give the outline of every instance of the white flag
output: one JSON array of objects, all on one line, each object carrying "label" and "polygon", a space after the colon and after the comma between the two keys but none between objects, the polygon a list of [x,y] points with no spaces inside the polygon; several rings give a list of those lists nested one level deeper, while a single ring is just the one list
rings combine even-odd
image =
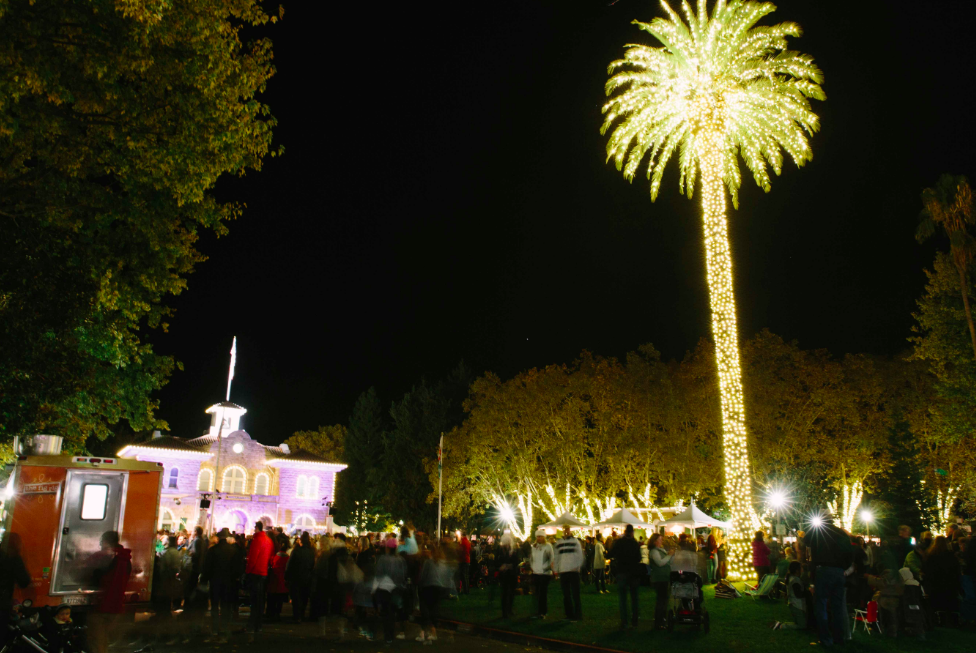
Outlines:
[{"label": "white flag", "polygon": [[227,402],[230,399],[231,383],[234,377],[234,373],[236,362],[236,336],[234,336],[233,341],[232,348],[230,351],[231,356],[228,379],[226,398]]}]

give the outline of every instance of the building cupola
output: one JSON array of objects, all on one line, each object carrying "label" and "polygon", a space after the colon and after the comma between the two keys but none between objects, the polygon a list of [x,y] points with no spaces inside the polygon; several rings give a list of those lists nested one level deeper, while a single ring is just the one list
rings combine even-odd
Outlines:
[{"label": "building cupola", "polygon": [[213,405],[206,410],[207,413],[212,415],[211,423],[208,434],[216,437],[219,431],[222,437],[226,437],[229,434],[240,429],[240,419],[248,410],[238,405],[228,401],[224,401]]}]

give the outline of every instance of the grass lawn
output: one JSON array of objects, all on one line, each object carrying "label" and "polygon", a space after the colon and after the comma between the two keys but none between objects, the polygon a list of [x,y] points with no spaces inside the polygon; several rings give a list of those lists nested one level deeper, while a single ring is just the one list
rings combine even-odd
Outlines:
[{"label": "grass lawn", "polygon": [[[534,598],[530,596],[515,596],[515,618],[504,620],[500,617],[500,591],[498,587],[474,591],[458,601],[441,602],[441,616],[446,619],[476,624],[491,628],[636,652],[653,651],[657,653],[675,652],[708,647],[725,652],[775,652],[809,650],[818,637],[812,632],[789,630],[770,630],[774,621],[791,621],[788,609],[783,601],[755,600],[746,596],[735,600],[715,599],[712,587],[705,587],[705,605],[710,614],[710,630],[708,634],[689,626],[676,626],[673,633],[652,631],[654,595],[650,588],[642,587],[640,594],[641,622],[637,630],[619,631],[619,604],[615,586],[609,586],[611,595],[597,595],[592,586],[583,588],[582,597],[584,621],[577,623],[561,621],[564,615],[561,589],[555,581],[549,588],[549,617],[546,621],[529,619],[534,610]],[[861,627],[846,650],[892,653],[898,651],[936,651],[940,653],[976,650],[976,633],[972,630],[939,629],[928,633],[925,642],[901,636],[896,639],[883,638],[876,633],[869,635]]]}]

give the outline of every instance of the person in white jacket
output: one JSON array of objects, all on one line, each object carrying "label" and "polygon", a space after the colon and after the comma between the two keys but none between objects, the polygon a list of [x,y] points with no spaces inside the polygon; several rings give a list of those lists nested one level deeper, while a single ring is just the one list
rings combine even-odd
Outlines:
[{"label": "person in white jacket", "polygon": [[545,530],[540,528],[536,533],[536,541],[531,548],[530,557],[530,563],[533,587],[532,591],[536,598],[537,611],[533,618],[546,619],[548,610],[547,595],[550,582],[552,578],[552,573],[554,558],[553,546],[547,542]]},{"label": "person in white jacket", "polygon": [[564,529],[564,537],[556,542],[553,569],[559,578],[564,597],[564,607],[567,620],[578,621],[582,620],[582,612],[580,594],[580,572],[586,560],[579,540],[572,536],[570,526],[566,525]]}]

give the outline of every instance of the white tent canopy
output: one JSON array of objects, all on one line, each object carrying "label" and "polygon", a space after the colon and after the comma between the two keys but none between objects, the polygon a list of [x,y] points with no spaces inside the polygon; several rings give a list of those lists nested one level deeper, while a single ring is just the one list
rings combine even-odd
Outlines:
[{"label": "white tent canopy", "polygon": [[540,525],[539,528],[560,528],[567,525],[578,528],[587,526],[570,512],[566,511],[553,521]]},{"label": "white tent canopy", "polygon": [[645,528],[650,525],[629,510],[624,508],[619,510],[608,519],[602,522],[593,525],[591,528],[599,528],[624,526],[627,524],[631,524]]},{"label": "white tent canopy", "polygon": [[726,529],[730,527],[730,523],[716,519],[699,510],[693,502],[685,511],[675,515],[667,520],[657,522],[657,526],[680,526],[693,529],[697,528],[718,526]]}]

